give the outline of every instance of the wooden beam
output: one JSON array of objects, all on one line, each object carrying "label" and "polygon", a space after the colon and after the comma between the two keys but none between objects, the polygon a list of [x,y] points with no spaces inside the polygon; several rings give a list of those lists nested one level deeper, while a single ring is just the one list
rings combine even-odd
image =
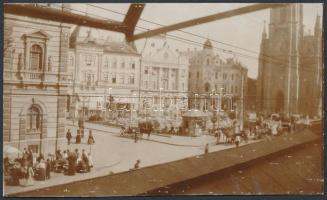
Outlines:
[{"label": "wooden beam", "polygon": [[190,20],[163,27],[153,30],[148,31],[135,35],[127,40],[131,41],[143,38],[150,37],[161,34],[189,27],[206,23],[211,22],[217,20],[225,19],[231,17],[249,13],[265,9],[272,8],[287,6],[289,4],[283,3],[259,3],[261,4],[256,4],[239,8],[223,12],[203,17]]},{"label": "wooden beam", "polygon": [[145,6],[145,4],[131,4],[123,22],[128,28],[128,32],[124,34],[126,34],[126,38],[133,36],[136,25],[140,17]]},{"label": "wooden beam", "polygon": [[121,22],[116,21],[112,20],[105,20],[73,13],[64,9],[64,10],[47,7],[37,6],[33,4],[4,4],[4,13],[8,13],[23,16],[27,16],[37,18],[54,21],[66,23],[73,24],[95,28],[124,33],[128,33],[129,29],[126,25]]}]

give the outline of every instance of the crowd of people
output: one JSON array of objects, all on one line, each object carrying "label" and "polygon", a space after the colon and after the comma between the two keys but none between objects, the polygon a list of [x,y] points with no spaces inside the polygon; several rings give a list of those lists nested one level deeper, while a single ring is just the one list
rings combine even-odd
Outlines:
[{"label": "crowd of people", "polygon": [[[42,153],[37,154],[33,152],[31,148],[29,147],[23,149],[22,155],[17,157],[18,158],[13,158],[6,156],[3,161],[4,165],[4,174],[6,178],[5,181],[7,185],[16,185],[29,186],[34,184],[34,180],[38,180],[43,181],[47,180],[51,178],[51,172],[62,173],[62,172],[67,175],[75,175],[76,172],[82,173],[85,172],[89,172],[93,166],[91,152],[87,153],[83,148],[81,153],[77,147],[74,151],[69,150],[69,149],[62,151],[59,149],[53,154],[48,154],[47,160]],[[80,144],[84,135],[84,130],[78,129],[77,131],[75,144]],[[89,135],[87,141],[87,145],[93,145],[95,142],[92,132],[92,130],[89,130]],[[68,129],[66,136],[68,146],[71,146],[72,135],[70,130]]]},{"label": "crowd of people", "polygon": [[45,160],[44,156],[41,152],[36,158],[33,153],[32,148],[27,148],[29,149],[24,148],[22,155],[23,156],[13,159],[9,157],[4,157],[4,175],[7,176],[6,183],[9,185],[22,185],[26,186],[33,185],[34,180],[43,180],[50,179],[51,164],[51,160],[49,158]]},{"label": "crowd of people", "polygon": [[53,164],[53,171],[59,173],[64,172],[64,174],[69,175],[75,175],[76,172],[82,173],[85,172],[90,172],[91,168],[93,167],[93,163],[91,153],[86,153],[85,149],[82,149],[82,150],[81,154],[77,148],[73,151],[67,150],[64,150],[62,153],[61,150],[57,150],[55,157],[55,159],[52,164]]}]

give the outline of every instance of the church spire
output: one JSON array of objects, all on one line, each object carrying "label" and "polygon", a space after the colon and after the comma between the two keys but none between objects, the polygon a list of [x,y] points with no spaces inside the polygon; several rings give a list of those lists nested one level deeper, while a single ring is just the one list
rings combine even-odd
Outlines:
[{"label": "church spire", "polygon": [[267,39],[266,25],[266,21],[264,21],[264,25],[262,35],[262,39]]}]

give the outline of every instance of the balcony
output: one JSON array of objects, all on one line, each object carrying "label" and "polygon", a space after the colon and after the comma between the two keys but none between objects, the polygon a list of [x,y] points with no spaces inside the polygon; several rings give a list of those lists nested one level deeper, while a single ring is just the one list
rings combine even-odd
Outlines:
[{"label": "balcony", "polygon": [[[44,84],[57,84],[59,80],[58,79],[58,72],[45,72],[37,71],[23,70],[19,71],[5,70],[4,73],[4,81],[7,82],[19,82],[34,84],[38,84],[42,82]],[[69,76],[66,74],[61,74],[60,78],[60,82],[63,84],[67,84]]]}]

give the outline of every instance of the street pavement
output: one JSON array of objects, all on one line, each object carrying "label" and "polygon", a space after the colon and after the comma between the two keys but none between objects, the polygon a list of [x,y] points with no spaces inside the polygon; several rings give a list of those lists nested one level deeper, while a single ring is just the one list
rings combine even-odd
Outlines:
[{"label": "street pavement", "polygon": [[[234,145],[230,145],[222,144],[216,145],[216,139],[212,136],[205,135],[198,137],[173,136],[167,137],[168,136],[151,135],[149,140],[147,140],[147,135],[142,136],[145,138],[135,143],[133,138],[119,137],[119,128],[105,126],[99,124],[85,123],[85,134],[81,144],[74,144],[69,145],[65,144],[59,148],[62,150],[68,149],[73,150],[77,147],[81,153],[84,148],[87,152],[91,151],[94,167],[90,173],[80,174],[73,176],[68,176],[61,174],[52,173],[52,177],[50,180],[42,181],[34,181],[34,185],[26,187],[18,186],[5,186],[5,194],[9,194],[26,191],[33,190],[40,188],[67,183],[107,175],[111,173],[117,173],[127,171],[134,167],[136,160],[140,160],[140,167],[144,167],[168,162],[203,154],[205,145],[209,143],[209,152],[217,151],[235,147]],[[67,121],[66,130],[70,129],[73,136],[73,143],[74,143],[76,134],[77,126],[73,126],[72,121]],[[91,128],[96,143],[90,147],[90,146],[86,144],[89,130]]]}]

